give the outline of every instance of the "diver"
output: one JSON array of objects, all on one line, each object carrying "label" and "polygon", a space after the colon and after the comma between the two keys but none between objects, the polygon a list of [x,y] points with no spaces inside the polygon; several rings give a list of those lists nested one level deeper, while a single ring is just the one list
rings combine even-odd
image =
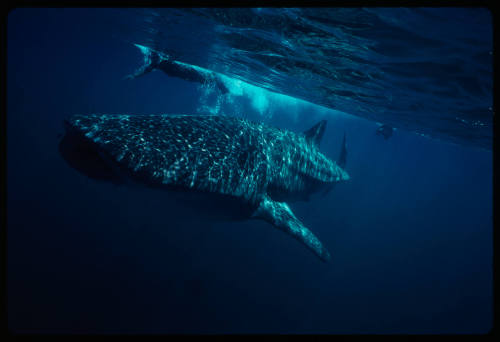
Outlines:
[{"label": "diver", "polygon": [[378,135],[382,135],[386,141],[388,139],[392,136],[393,132],[393,128],[391,126],[384,124],[383,124],[376,130],[376,134]]},{"label": "diver", "polygon": [[139,48],[144,55],[144,64],[133,74],[124,77],[127,79],[133,79],[157,69],[161,70],[169,76],[181,78],[188,81],[214,85],[223,95],[229,92],[229,91],[219,75],[211,71],[177,61],[173,60],[172,57],[155,51],[147,47],[136,44],[133,44]]}]

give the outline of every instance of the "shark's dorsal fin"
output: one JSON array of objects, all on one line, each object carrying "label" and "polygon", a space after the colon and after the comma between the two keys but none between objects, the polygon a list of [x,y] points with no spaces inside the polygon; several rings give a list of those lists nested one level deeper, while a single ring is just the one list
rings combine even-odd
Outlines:
[{"label": "shark's dorsal fin", "polygon": [[345,168],[347,155],[347,151],[346,136],[345,131],[344,134],[343,139],[339,155],[339,158],[337,162],[338,164],[341,168]]},{"label": "shark's dorsal fin", "polygon": [[318,256],[322,260],[326,262],[330,260],[330,255],[316,236],[297,219],[286,203],[274,201],[267,195],[262,198],[252,217],[262,219],[272,224],[276,227],[288,233],[304,244]]},{"label": "shark's dorsal fin", "polygon": [[322,120],[309,129],[303,132],[307,140],[311,142],[317,147],[319,147],[322,138],[324,133],[327,121],[326,120]]}]

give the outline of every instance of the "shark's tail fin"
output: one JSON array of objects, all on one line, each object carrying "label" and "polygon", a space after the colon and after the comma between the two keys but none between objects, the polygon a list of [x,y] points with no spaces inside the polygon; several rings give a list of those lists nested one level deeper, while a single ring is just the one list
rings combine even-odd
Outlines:
[{"label": "shark's tail fin", "polygon": [[160,53],[149,48],[138,44],[134,44],[143,54],[144,60],[142,65],[132,74],[125,76],[124,79],[133,79],[143,75],[152,71],[159,65],[161,61],[165,59]]},{"label": "shark's tail fin", "polygon": [[346,146],[346,135],[344,131],[343,143],[342,141],[342,143],[340,152],[338,160],[338,162],[337,162],[340,167],[344,169],[346,164],[347,151]]}]

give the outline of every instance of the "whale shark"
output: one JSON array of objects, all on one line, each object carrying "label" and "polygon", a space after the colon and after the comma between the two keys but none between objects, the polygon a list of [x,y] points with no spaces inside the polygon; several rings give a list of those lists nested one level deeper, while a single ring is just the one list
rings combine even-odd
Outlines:
[{"label": "whale shark", "polygon": [[289,234],[302,243],[324,262],[330,260],[330,254],[317,237],[294,215],[288,203],[296,201],[308,201],[311,194],[322,191],[329,192],[335,183],[350,180],[345,168],[347,151],[345,133],[337,162],[328,158],[319,150],[320,142],[325,132],[326,120],[322,120],[306,131],[299,133],[240,118],[228,116],[163,114],[159,115],[75,115],[64,121],[65,133],[59,144],[59,151],[69,165],[90,178],[121,184],[128,182],[169,191],[193,192],[222,196],[240,205],[242,219],[260,219]]}]

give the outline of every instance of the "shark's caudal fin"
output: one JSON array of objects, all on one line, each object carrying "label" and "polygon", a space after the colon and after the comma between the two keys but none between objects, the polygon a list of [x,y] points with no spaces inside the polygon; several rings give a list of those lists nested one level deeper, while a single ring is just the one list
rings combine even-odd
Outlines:
[{"label": "shark's caudal fin", "polygon": [[322,120],[309,129],[303,132],[307,140],[311,142],[317,147],[319,148],[320,143],[324,133],[327,121],[326,120]]},{"label": "shark's caudal fin", "polygon": [[334,188],[336,183],[332,183],[328,185],[324,191],[323,190],[322,197],[323,197],[329,194],[333,188]]},{"label": "shark's caudal fin", "polygon": [[143,54],[144,59],[143,61],[143,65],[136,70],[133,74],[128,75],[123,79],[133,79],[143,75],[150,72],[156,68],[159,64],[161,62],[166,59],[166,58],[159,53],[147,47],[138,44],[134,44]]},{"label": "shark's caudal fin", "polygon": [[346,164],[347,151],[346,144],[346,135],[344,131],[343,143],[342,141],[341,149],[339,154],[339,158],[337,163],[340,167],[344,169]]},{"label": "shark's caudal fin", "polygon": [[266,195],[261,201],[258,207],[254,213],[253,217],[262,219],[272,224],[276,227],[288,233],[304,244],[318,256],[322,260],[326,262],[330,260],[330,254],[323,246],[316,236],[297,219],[286,203],[274,201]]}]

